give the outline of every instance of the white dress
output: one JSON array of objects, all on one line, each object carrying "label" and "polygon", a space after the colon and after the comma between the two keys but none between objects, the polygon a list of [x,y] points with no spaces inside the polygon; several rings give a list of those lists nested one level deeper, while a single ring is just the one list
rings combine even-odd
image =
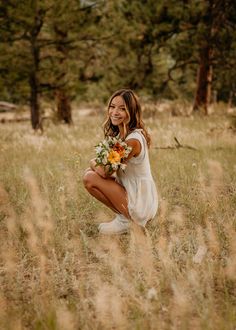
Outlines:
[{"label": "white dress", "polygon": [[126,189],[128,200],[128,207],[129,213],[132,219],[141,226],[145,226],[147,222],[153,218],[156,214],[158,206],[158,200],[156,187],[151,173],[150,165],[149,161],[148,148],[146,140],[142,133],[142,129],[136,129],[126,137],[126,142],[130,139],[136,139],[140,142],[141,146],[141,151],[139,155],[128,160],[126,169],[124,171],[120,169],[117,173],[117,181]]}]

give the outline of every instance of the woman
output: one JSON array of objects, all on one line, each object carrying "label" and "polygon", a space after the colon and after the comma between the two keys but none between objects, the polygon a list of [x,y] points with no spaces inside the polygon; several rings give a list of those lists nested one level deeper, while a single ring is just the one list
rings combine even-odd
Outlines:
[{"label": "woman", "polygon": [[132,90],[128,89],[122,89],[115,92],[111,97],[108,104],[108,115],[104,125],[104,133],[105,137],[116,136],[124,140],[131,149],[131,151],[126,161],[127,167],[123,170],[119,169],[116,173],[115,179],[103,166],[97,166],[94,158],[90,162],[90,168],[86,170],[84,177],[84,184],[89,193],[116,213],[114,220],[108,223],[102,223],[98,226],[101,234],[112,234],[128,232],[131,220],[144,227],[148,221],[154,217],[157,211],[158,204],[156,188],[151,173],[148,153],[148,149],[150,145],[150,137],[145,128],[141,114],[141,107],[138,98]]}]

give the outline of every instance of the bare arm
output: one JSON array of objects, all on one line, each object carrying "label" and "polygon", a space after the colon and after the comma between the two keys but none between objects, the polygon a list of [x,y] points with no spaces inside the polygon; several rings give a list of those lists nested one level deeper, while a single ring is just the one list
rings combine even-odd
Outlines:
[{"label": "bare arm", "polygon": [[126,141],[127,145],[131,147],[132,149],[129,155],[126,160],[127,161],[133,157],[137,157],[140,154],[141,150],[141,146],[140,142],[136,139],[130,139]]}]

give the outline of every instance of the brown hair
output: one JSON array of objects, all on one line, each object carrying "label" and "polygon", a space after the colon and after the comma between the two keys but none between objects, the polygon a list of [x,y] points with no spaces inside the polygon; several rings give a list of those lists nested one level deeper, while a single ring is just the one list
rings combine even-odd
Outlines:
[{"label": "brown hair", "polygon": [[[119,96],[123,98],[125,105],[126,110],[129,120],[127,126],[128,129],[126,133],[126,136],[131,132],[137,128],[142,129],[142,132],[147,142],[148,147],[150,146],[151,140],[150,135],[148,134],[144,124],[142,118],[141,106],[137,96],[131,89],[121,89],[117,91],[111,96],[111,97],[108,103],[108,111],[110,106],[110,105],[114,97]],[[104,133],[105,136],[115,136],[119,133],[119,129],[118,126],[113,125],[109,117],[109,115],[103,125]]]}]

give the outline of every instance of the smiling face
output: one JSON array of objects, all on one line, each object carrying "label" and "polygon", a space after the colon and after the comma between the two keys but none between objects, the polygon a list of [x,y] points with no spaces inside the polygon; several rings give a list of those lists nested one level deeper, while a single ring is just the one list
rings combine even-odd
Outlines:
[{"label": "smiling face", "polygon": [[103,125],[104,133],[105,137],[112,136],[117,136],[119,133],[121,138],[126,138],[127,134],[137,128],[142,129],[149,145],[150,139],[144,127],[144,124],[142,120],[141,107],[138,98],[134,92],[130,89],[122,88],[124,89],[117,90],[111,97],[108,103],[108,109],[107,116],[106,120]]},{"label": "smiling face", "polygon": [[112,125],[116,126],[120,126],[127,123],[129,119],[129,117],[127,113],[125,103],[122,97],[118,95],[119,96],[116,96],[111,100],[108,111],[109,117],[111,121]]}]

